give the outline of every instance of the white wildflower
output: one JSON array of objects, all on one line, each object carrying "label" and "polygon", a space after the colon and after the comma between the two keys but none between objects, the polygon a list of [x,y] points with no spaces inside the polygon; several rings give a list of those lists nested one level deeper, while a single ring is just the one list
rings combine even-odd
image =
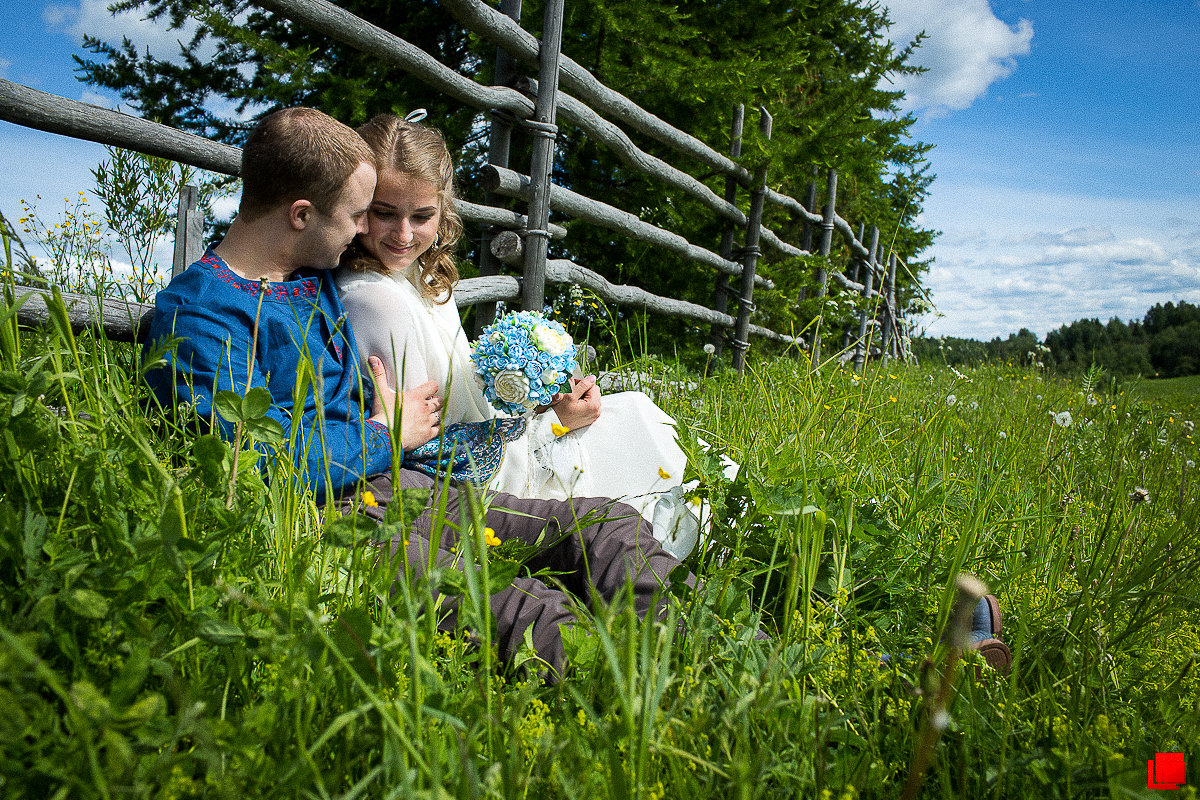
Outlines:
[{"label": "white wildflower", "polygon": [[1000,431],[998,434],[999,439],[1004,440],[1007,438],[1007,433],[1004,431]]},{"label": "white wildflower", "polygon": [[1072,417],[1069,411],[1064,411],[1054,414],[1054,421],[1057,426],[1064,427],[1069,427],[1072,423]]},{"label": "white wildflower", "polygon": [[953,394],[951,394],[946,397],[946,404],[952,408],[957,402],[958,398]]}]

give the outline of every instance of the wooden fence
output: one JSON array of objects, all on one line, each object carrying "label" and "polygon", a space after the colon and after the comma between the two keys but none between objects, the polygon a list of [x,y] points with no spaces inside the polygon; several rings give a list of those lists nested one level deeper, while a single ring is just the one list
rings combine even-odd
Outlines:
[{"label": "wooden fence", "polygon": [[[803,203],[769,188],[767,166],[751,173],[738,163],[744,114],[738,107],[728,157],[666,123],[602,83],[560,51],[564,0],[546,2],[542,43],[519,26],[520,0],[503,0],[499,11],[479,0],[440,0],[440,4],[462,26],[497,45],[497,79],[509,85],[485,86],[446,67],[419,48],[324,0],[254,0],[255,4],[409,72],[443,94],[491,116],[488,163],[480,177],[489,191],[485,204],[459,203],[463,221],[481,226],[487,246],[480,247],[480,277],[462,280],[453,295],[459,306],[518,301],[524,309],[542,309],[546,282],[580,284],[609,302],[685,318],[713,326],[712,344],[722,346],[726,329],[732,329],[733,361],[740,372],[751,335],[796,345],[806,344],[797,338],[752,324],[754,288],[774,285],[757,271],[763,245],[788,256],[812,255],[812,232],[821,232],[815,252],[829,256],[835,231],[849,248],[851,263],[846,271],[816,272],[817,292],[824,297],[831,281],[842,291],[859,293],[868,300],[856,331],[846,331],[840,344],[860,369],[872,335],[885,356],[907,357],[908,349],[895,301],[896,254],[880,259],[878,228],[871,226],[868,246],[836,212],[837,173],[828,172],[823,210],[816,212],[816,174]],[[725,226],[720,251],[715,253],[620,209],[552,184],[550,174],[560,119],[607,147],[622,163],[703,204]],[[0,120],[138,151],[228,175],[239,174],[239,149],[126,114],[70,100],[0,79]],[[613,285],[595,271],[569,261],[547,258],[549,240],[566,237],[566,228],[549,222],[551,211],[663,248],[698,265],[697,277],[717,273],[714,307],[658,296],[635,286]],[[111,300],[69,297],[75,326],[101,325],[116,338],[137,339],[146,330],[148,307]],[[174,263],[176,273],[200,255],[203,246],[194,190],[187,186],[180,199]],[[683,170],[644,151],[613,120],[726,178],[723,197]],[[791,245],[761,223],[765,203],[776,203],[805,225],[803,246]],[[514,129],[535,137],[528,176],[509,168],[509,150]],[[525,201],[525,215],[493,205],[500,196]],[[38,303],[30,302],[21,310],[23,322],[38,322]],[[749,190],[749,212],[737,207],[737,193]],[[771,116],[760,108],[763,135],[770,137]],[[521,269],[521,278],[501,274],[503,263]],[[521,63],[536,71],[536,79],[517,74]],[[815,334],[808,344],[817,360],[821,343]],[[736,314],[728,313],[729,296],[735,296]]]}]

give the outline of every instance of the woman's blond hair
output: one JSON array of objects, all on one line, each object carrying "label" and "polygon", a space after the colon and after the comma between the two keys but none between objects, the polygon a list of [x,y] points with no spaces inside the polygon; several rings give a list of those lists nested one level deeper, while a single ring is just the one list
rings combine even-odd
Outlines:
[{"label": "woman's blond hair", "polygon": [[[394,114],[380,114],[356,130],[373,152],[377,171],[381,174],[386,170],[431,183],[437,188],[440,216],[436,242],[418,258],[421,291],[427,296],[434,298],[445,295],[441,302],[447,301],[459,276],[453,255],[456,246],[463,233],[462,221],[455,207],[454,166],[443,136],[439,131],[416,122],[409,122]],[[356,238],[342,261],[351,270],[373,270],[384,273],[389,272],[380,261],[365,250]]]}]

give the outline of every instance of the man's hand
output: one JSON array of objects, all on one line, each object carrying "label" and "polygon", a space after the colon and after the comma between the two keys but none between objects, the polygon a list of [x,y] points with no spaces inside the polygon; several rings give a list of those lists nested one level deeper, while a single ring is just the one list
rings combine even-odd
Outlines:
[{"label": "man's hand", "polygon": [[[439,388],[436,381],[430,380],[403,393],[401,403],[401,447],[406,451],[416,448],[438,436],[440,432],[440,411],[442,402],[437,393]],[[367,360],[377,388],[373,402],[371,420],[391,427],[395,417],[395,406],[397,394],[393,388],[387,385],[383,363],[378,357],[372,356]]]},{"label": "man's hand", "polygon": [[569,394],[557,394],[549,406],[555,410],[561,424],[573,430],[588,426],[597,420],[601,411],[601,394],[594,375],[589,375],[581,379],[570,379],[572,390]]}]

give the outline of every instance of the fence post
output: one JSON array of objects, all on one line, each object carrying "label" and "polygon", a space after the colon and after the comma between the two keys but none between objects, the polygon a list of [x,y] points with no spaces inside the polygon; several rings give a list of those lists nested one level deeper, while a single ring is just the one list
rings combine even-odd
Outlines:
[{"label": "fence post", "polygon": [[[742,137],[744,125],[744,104],[739,104],[735,107],[731,134],[730,157],[736,160],[741,154]],[[728,311],[729,276],[723,273],[717,277],[714,310],[724,314]],[[733,249],[734,226],[731,222],[726,225],[718,254],[725,260],[731,260]],[[711,329],[709,343],[713,345],[716,354],[720,354],[723,349],[725,334],[721,326],[714,325]],[[738,183],[733,175],[726,177],[724,199],[730,205],[736,202]]]},{"label": "fence post", "polygon": [[[765,194],[766,164],[755,169],[750,211],[747,222],[741,279],[741,292],[733,342],[733,365],[739,375],[743,374],[748,341],[750,317],[754,309],[752,300],[756,267],[760,251],[761,226]],[[773,119],[765,107],[760,107],[761,118],[760,129],[766,141],[771,138]]]},{"label": "fence post", "polygon": [[172,271],[172,277],[180,274],[192,263],[200,259],[204,252],[203,232],[204,224],[203,212],[199,205],[198,187],[184,184],[180,189],[177,213]]},{"label": "fence post", "polygon": [[[807,212],[813,213],[817,203],[817,187],[816,178],[819,168],[814,164],[810,168],[811,177],[807,185],[805,199],[803,206]],[[813,231],[813,223],[806,217],[803,222],[801,244],[800,249],[808,253],[812,253]],[[807,286],[801,286],[798,295],[799,300],[805,300],[807,296]]]},{"label": "fence post", "polygon": [[[827,198],[822,220],[822,233],[820,247],[820,255],[825,258],[829,256],[832,246],[837,189],[837,169],[830,169],[827,182]],[[821,328],[824,322],[822,309],[822,318],[818,323],[814,332],[811,352],[813,365],[820,361]],[[828,274],[823,261],[818,268],[816,277],[818,298],[824,298],[827,293]]]},{"label": "fence post", "polygon": [[[862,266],[862,259],[852,255],[847,269],[847,273],[846,277],[854,283],[859,283]],[[843,335],[841,345],[843,351],[848,348],[853,334],[853,323],[847,323],[843,331]],[[865,223],[860,223],[856,237],[856,241],[862,243],[864,239],[865,229]]]},{"label": "fence post", "polygon": [[538,88],[533,118],[523,124],[535,136],[530,172],[531,186],[525,249],[524,276],[522,287],[522,309],[541,311],[544,305],[546,262],[549,236],[548,225],[551,175],[557,127],[555,123],[557,91],[561,57],[561,43],[564,13],[564,0],[549,0],[545,7],[542,38],[540,46]]},{"label": "fence post", "polygon": [[882,363],[886,365],[893,342],[894,332],[894,286],[896,263],[896,252],[890,252],[887,271],[884,281],[883,301],[885,309],[884,324],[881,353]]},{"label": "fence post", "polygon": [[879,228],[873,224],[871,231],[871,238],[863,283],[862,295],[864,300],[864,307],[860,314],[858,337],[854,362],[855,371],[861,375],[868,349],[867,344],[867,333],[868,311],[870,304],[870,299],[876,267],[876,262],[879,240]]},{"label": "fence post", "polygon": [[[490,123],[488,164],[508,168],[512,133],[512,126],[509,118],[505,115],[493,112]],[[497,230],[496,226],[484,225],[482,229],[479,251],[479,276],[492,276],[500,274],[501,264],[491,250],[490,243]],[[516,76],[516,64],[511,55],[501,47],[497,47],[493,84],[501,86],[508,86]],[[495,319],[496,303],[478,303],[474,306],[476,339],[482,333],[482,329]],[[500,11],[519,25],[521,14],[522,0],[501,0]],[[491,191],[485,194],[485,205],[496,205],[496,197]]]}]

